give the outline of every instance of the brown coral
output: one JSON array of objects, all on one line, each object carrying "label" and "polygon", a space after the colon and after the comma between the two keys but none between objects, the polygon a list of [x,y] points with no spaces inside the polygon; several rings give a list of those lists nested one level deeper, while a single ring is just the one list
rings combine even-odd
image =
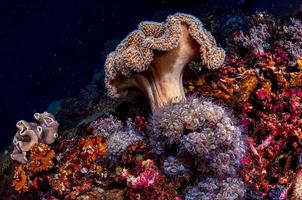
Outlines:
[{"label": "brown coral", "polygon": [[31,151],[30,159],[29,163],[27,163],[26,167],[29,171],[36,172],[47,170],[53,167],[54,164],[52,160],[54,158],[55,154],[56,153],[52,150],[50,148],[48,145],[39,143],[34,146]]},{"label": "brown coral", "polygon": [[216,46],[216,42],[212,35],[204,29],[201,22],[196,18],[190,15],[177,13],[168,17],[165,23],[144,22],[140,24],[138,29],[128,35],[114,51],[108,55],[105,65],[106,73],[105,81],[107,89],[112,96],[119,96],[126,93],[128,89],[134,87],[140,89],[147,97],[153,109],[160,107],[172,101],[180,100],[185,98],[182,82],[183,71],[186,65],[191,61],[200,58],[203,64],[212,69],[217,68],[223,63],[225,55],[224,50]]},{"label": "brown coral", "polygon": [[23,169],[22,165],[20,165],[16,167],[15,172],[13,179],[12,187],[17,191],[24,191],[24,192],[28,191],[27,178],[25,171]]}]

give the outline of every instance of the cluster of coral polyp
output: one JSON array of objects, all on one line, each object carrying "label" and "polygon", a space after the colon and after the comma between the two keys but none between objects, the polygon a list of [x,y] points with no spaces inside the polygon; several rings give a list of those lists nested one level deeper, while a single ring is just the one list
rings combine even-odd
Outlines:
[{"label": "cluster of coral polyp", "polygon": [[[302,120],[302,23],[298,20],[275,20],[270,14],[260,13],[244,18],[236,17],[231,22],[232,27],[222,26],[228,32],[225,43],[224,50],[217,45],[215,40],[198,19],[190,15],[178,14],[170,15],[164,23],[142,22],[138,29],[128,35],[108,57],[105,64],[105,84],[109,94],[115,97],[121,97],[129,92],[127,98],[109,99],[104,95],[98,95],[98,87],[94,86],[82,91],[79,98],[66,99],[56,118],[47,112],[33,115],[38,123],[30,123],[23,120],[17,123],[18,131],[13,141],[14,149],[11,157],[20,163],[11,164],[15,170],[10,176],[12,188],[19,192],[11,194],[11,199],[115,199],[186,200],[287,199],[302,199]],[[132,97],[138,94],[133,88],[139,89],[151,105]],[[247,31],[240,28],[234,29],[237,20],[239,25],[246,23]],[[58,120],[62,130],[58,136]],[[7,165],[0,173],[8,172]]]}]

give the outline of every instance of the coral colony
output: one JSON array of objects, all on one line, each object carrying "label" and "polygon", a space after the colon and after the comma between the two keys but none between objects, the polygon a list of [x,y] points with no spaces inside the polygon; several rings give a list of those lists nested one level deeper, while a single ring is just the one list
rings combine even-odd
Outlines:
[{"label": "coral colony", "polygon": [[179,13],[168,16],[164,23],[143,22],[120,43],[113,52],[108,55],[105,65],[105,86],[111,98],[105,95],[100,83],[94,81],[77,97],[62,100],[55,116],[47,112],[34,114],[35,122],[19,121],[16,126],[18,130],[13,140],[10,159],[7,154],[1,154],[1,193],[12,199],[79,199],[204,200],[228,200],[243,199],[302,200],[302,194],[302,45],[302,22],[297,19],[276,19],[268,13],[259,12],[245,18],[237,16],[219,24],[223,41],[220,48],[211,33],[205,29],[201,21],[193,16]]}]

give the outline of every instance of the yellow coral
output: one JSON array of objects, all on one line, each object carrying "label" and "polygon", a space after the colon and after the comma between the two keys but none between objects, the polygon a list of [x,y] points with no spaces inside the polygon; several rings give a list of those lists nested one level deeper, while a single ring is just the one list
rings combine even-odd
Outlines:
[{"label": "yellow coral", "polygon": [[34,146],[31,151],[30,161],[26,166],[27,169],[32,172],[37,172],[47,170],[53,167],[54,164],[52,160],[54,158],[55,154],[56,153],[52,150],[51,150],[49,146],[45,144],[39,143]]},{"label": "yellow coral", "polygon": [[25,171],[23,169],[22,165],[20,165],[16,167],[15,172],[13,179],[12,187],[17,191],[21,191],[26,192],[28,191],[27,178]]}]

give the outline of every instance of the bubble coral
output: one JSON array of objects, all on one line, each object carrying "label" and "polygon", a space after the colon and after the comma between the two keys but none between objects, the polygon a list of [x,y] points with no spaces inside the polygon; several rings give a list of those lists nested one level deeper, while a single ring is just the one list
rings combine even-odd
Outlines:
[{"label": "bubble coral", "polygon": [[228,178],[222,181],[217,179],[211,178],[207,178],[199,183],[188,191],[185,196],[184,200],[233,200],[244,199],[245,189],[244,184],[240,179],[232,178]]},{"label": "bubble coral", "polygon": [[128,88],[135,87],[141,90],[147,97],[150,103],[152,110],[163,106],[171,101],[177,101],[185,98],[182,82],[183,71],[186,65],[191,61],[200,58],[205,66],[211,69],[218,68],[223,63],[225,55],[224,50],[216,46],[216,42],[212,35],[204,29],[202,23],[196,18],[190,15],[178,13],[174,15],[169,15],[165,23],[143,22],[139,25],[138,29],[129,34],[118,46],[115,51],[108,55],[105,65],[105,83],[109,93],[113,96],[118,97],[127,93]]},{"label": "bubble coral", "polygon": [[238,166],[245,150],[245,145],[242,139],[240,128],[235,125],[234,121],[228,112],[221,106],[215,104],[212,101],[200,98],[191,98],[185,101],[174,103],[155,111],[150,120],[150,128],[154,135],[159,138],[162,137],[171,144],[176,144],[185,149],[192,155],[200,159],[206,160],[210,162],[210,166],[216,170],[214,171],[218,173],[235,174],[235,167]]}]

